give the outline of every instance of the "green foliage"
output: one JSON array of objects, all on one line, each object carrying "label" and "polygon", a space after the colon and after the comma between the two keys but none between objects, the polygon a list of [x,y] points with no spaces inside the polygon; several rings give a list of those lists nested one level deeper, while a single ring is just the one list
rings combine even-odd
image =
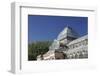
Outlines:
[{"label": "green foliage", "polygon": [[51,45],[51,41],[36,41],[38,42],[34,42],[30,44],[28,44],[28,60],[36,60],[36,59],[38,55],[46,53],[48,50],[49,52],[49,46]]}]

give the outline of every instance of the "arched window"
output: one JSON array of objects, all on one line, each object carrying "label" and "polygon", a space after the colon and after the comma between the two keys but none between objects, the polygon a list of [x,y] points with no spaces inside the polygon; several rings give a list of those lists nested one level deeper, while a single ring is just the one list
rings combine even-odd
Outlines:
[{"label": "arched window", "polygon": [[79,57],[79,52],[76,53],[77,57],[78,59]]},{"label": "arched window", "polygon": [[77,58],[77,54],[75,54],[75,58]]},{"label": "arched window", "polygon": [[73,53],[73,58],[75,58],[75,53]]},{"label": "arched window", "polygon": [[83,58],[83,54],[81,50],[79,53],[79,58]]}]

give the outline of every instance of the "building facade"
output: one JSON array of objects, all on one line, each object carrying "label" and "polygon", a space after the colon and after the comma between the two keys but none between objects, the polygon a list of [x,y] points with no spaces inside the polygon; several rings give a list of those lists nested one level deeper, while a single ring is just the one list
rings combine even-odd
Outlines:
[{"label": "building facade", "polygon": [[84,58],[88,58],[88,35],[87,35],[80,37],[79,36],[77,32],[75,31],[70,27],[65,27],[63,31],[61,31],[57,38],[57,39],[54,40],[52,44],[49,48],[49,51],[43,55],[41,56],[42,55],[37,56],[37,60],[49,60],[64,59],[77,59],[82,58],[80,59]]}]

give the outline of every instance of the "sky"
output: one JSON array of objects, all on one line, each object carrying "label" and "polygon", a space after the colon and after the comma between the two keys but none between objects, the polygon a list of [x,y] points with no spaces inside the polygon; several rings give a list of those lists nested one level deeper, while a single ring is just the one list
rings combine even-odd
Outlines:
[{"label": "sky", "polygon": [[58,34],[66,27],[69,26],[74,30],[80,35],[80,37],[85,35],[88,34],[88,17],[82,17],[68,16],[53,16],[39,15],[28,15],[28,43],[31,43],[35,41],[46,41],[44,40],[49,41],[47,40],[52,41],[57,38]]}]

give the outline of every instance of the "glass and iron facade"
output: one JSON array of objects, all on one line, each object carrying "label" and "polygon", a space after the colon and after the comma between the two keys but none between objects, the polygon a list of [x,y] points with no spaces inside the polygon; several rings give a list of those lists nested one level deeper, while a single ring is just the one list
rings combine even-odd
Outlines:
[{"label": "glass and iron facade", "polygon": [[57,40],[56,38],[50,47],[49,46],[49,51],[43,55],[43,58],[40,57],[42,56],[38,56],[37,59],[38,61],[39,59],[42,60],[40,59],[47,60],[62,59],[75,59],[84,58],[88,58],[88,35],[84,35],[86,36],[79,37],[78,33],[73,30],[73,29],[69,27],[65,27],[63,31],[61,31],[57,38]]}]

